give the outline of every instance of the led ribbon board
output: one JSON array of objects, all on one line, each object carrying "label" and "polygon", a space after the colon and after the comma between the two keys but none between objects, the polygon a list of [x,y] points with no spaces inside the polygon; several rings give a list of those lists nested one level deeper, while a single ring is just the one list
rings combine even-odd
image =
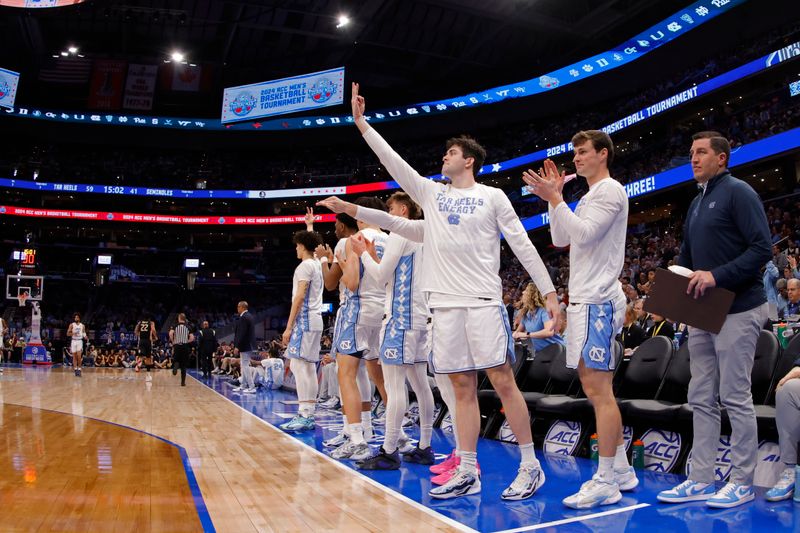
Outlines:
[{"label": "led ribbon board", "polygon": [[[747,0],[700,0],[612,49],[538,77],[522,82],[488,89],[479,92],[447,99],[380,110],[367,116],[371,123],[377,123],[437,114],[498,103],[510,99],[527,97],[552,91],[575,82],[609,71],[636,60]],[[273,131],[341,126],[353,123],[350,115],[325,116],[275,119],[236,124],[228,123],[216,119],[196,118],[158,117],[129,115],[74,113],[76,112],[23,108],[12,113],[17,116],[47,120],[190,130],[214,130]],[[252,120],[255,115],[249,115],[243,120]]]},{"label": "led ribbon board", "polygon": [[[355,194],[398,189],[399,185],[395,181],[373,182],[355,185],[269,190],[201,190],[171,189],[133,186],[53,183],[0,178],[0,187],[54,192],[81,193],[197,199],[273,199]],[[796,42],[732,70],[662,100],[604,126],[602,130],[612,134],[747,77],[766,70],[786,61],[800,57],[800,42]],[[530,165],[547,158],[570,152],[572,148],[570,141],[505,161],[484,165],[480,170],[481,176]],[[430,176],[431,180],[441,178],[441,174]]]},{"label": "led ribbon board", "polygon": [[[304,215],[263,217],[245,216],[184,216],[63,210],[8,206],[0,206],[0,216],[7,215],[43,218],[75,219],[135,223],[153,223],[199,225],[254,225],[299,224],[304,223]],[[731,153],[733,167],[786,152],[800,147],[800,127],[792,130],[736,148]],[[656,192],[693,180],[690,165],[686,164],[624,185],[629,198]],[[527,232],[549,225],[548,213],[544,212],[521,220]],[[335,222],[335,214],[315,215],[315,221],[322,223]],[[577,201],[568,205],[574,210]]]}]

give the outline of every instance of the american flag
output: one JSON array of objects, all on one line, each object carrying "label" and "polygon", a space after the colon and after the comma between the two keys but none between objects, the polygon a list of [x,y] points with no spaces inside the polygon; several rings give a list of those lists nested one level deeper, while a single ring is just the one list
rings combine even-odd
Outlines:
[{"label": "american flag", "polygon": [[45,82],[68,84],[83,84],[88,83],[92,67],[92,60],[87,58],[69,57],[51,58],[41,69],[39,73],[39,80]]}]

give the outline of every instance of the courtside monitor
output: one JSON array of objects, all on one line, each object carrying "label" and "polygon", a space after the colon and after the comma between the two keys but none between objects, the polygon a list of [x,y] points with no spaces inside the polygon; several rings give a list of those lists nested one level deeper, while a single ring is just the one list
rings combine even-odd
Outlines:
[{"label": "courtside monitor", "polygon": [[110,255],[98,255],[96,259],[97,265],[111,265],[112,263],[112,256]]},{"label": "courtside monitor", "polygon": [[200,260],[196,258],[188,258],[184,260],[184,268],[187,269],[195,269],[199,268],[200,264]]}]

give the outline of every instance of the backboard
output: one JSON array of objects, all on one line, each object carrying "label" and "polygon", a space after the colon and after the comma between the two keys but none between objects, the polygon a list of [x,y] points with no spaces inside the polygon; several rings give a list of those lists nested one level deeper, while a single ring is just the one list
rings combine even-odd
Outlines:
[{"label": "backboard", "polygon": [[6,275],[6,299],[17,299],[18,295],[24,292],[28,292],[28,300],[35,301],[41,301],[43,296],[43,284],[44,280],[43,276],[19,275]]}]

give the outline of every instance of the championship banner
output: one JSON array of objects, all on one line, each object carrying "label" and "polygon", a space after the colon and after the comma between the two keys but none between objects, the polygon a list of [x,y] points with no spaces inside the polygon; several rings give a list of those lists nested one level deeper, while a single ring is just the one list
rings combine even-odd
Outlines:
[{"label": "championship banner", "polygon": [[20,74],[16,72],[0,68],[0,106],[12,109],[14,105]]},{"label": "championship banner", "polygon": [[139,110],[151,110],[153,106],[153,97],[155,89],[158,67],[154,65],[130,64],[128,70],[123,105],[124,109]]},{"label": "championship banner", "polygon": [[343,100],[344,88],[344,67],[340,68],[266,82],[229,88],[225,89],[223,96],[221,122],[224,123],[255,119],[341,104]]},{"label": "championship banner", "polygon": [[91,109],[118,109],[121,107],[126,69],[126,62],[118,60],[95,60],[94,67],[90,84],[90,92],[87,106]]}]

